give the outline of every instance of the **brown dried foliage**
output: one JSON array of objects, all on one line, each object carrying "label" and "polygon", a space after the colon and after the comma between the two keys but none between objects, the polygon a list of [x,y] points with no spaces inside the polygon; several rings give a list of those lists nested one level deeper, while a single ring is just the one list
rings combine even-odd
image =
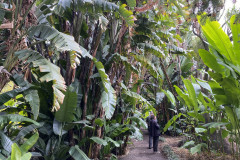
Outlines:
[{"label": "brown dried foliage", "polygon": [[158,2],[157,0],[149,0],[148,3],[141,7],[136,7],[135,10],[137,12],[144,12],[153,8],[155,4],[156,6]]}]

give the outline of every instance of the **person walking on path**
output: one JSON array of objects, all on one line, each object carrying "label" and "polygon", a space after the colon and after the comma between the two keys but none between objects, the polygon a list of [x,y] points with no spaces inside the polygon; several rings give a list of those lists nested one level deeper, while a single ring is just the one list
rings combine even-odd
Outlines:
[{"label": "person walking on path", "polygon": [[150,122],[154,119],[154,115],[152,111],[151,111],[149,116],[148,116],[146,121],[147,121],[148,128],[149,138],[149,149],[151,149],[153,144],[153,137],[150,133]]},{"label": "person walking on path", "polygon": [[153,118],[150,122],[150,129],[149,136],[150,134],[153,138],[153,151],[156,152],[158,151],[158,144],[160,133],[160,127],[158,123],[157,124],[157,120],[156,116],[153,116]]}]

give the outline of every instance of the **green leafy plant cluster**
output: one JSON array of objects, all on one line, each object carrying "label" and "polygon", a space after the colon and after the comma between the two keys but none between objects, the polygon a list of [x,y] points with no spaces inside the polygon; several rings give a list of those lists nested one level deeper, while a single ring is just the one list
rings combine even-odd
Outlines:
[{"label": "green leafy plant cluster", "polygon": [[[1,133],[0,158],[5,159],[15,157],[23,158],[48,159],[102,159],[107,158],[116,159],[117,155],[125,154],[130,138],[142,139],[142,134],[140,128],[148,128],[144,120],[148,115],[148,111],[152,110],[155,114],[162,115],[163,124],[173,115],[178,112],[176,95],[172,85],[178,85],[181,75],[186,78],[193,63],[184,55],[192,52],[178,45],[182,41],[179,31],[184,34],[188,31],[183,27],[176,29],[176,23],[183,14],[180,10],[179,4],[184,2],[166,2],[171,5],[160,4],[163,10],[157,10],[158,4],[145,4],[146,1],[129,0],[125,1],[91,0],[35,0],[31,1],[19,0],[9,1],[5,0],[0,2],[0,81],[1,79],[0,90],[11,82],[15,86],[0,95],[0,125]],[[33,142],[25,149],[20,149],[28,140]],[[160,104],[164,104],[165,114],[161,113]]]},{"label": "green leafy plant cluster", "polygon": [[[187,142],[184,146],[195,145],[190,150],[193,154],[205,149],[213,149],[217,145],[219,150],[224,150],[224,145],[223,141],[227,136],[232,144],[236,144],[236,149],[232,148],[232,153],[238,157],[239,149],[239,126],[238,124],[239,118],[238,114],[239,110],[239,100],[238,96],[239,88],[239,64],[238,60],[240,43],[239,45],[239,23],[234,20],[236,16],[232,16],[230,22],[230,26],[232,34],[232,42],[227,34],[223,30],[218,22],[207,19],[205,23],[201,24],[203,32],[209,44],[209,51],[201,49],[199,50],[199,54],[205,65],[206,65],[211,69],[208,73],[212,80],[205,81],[191,77],[191,81],[188,79],[183,79],[184,85],[182,89],[176,85],[175,88],[178,94],[178,98],[183,105],[183,112],[173,117],[165,127],[165,132],[170,125],[174,124],[176,120],[185,119],[186,126],[184,129],[192,141]],[[199,23],[201,23],[201,17],[199,17]],[[217,138],[214,141],[213,137]]]},{"label": "green leafy plant cluster", "polygon": [[181,158],[179,156],[175,154],[171,147],[169,145],[165,145],[165,147],[164,145],[162,151],[164,155],[169,159],[167,160],[178,160]]}]

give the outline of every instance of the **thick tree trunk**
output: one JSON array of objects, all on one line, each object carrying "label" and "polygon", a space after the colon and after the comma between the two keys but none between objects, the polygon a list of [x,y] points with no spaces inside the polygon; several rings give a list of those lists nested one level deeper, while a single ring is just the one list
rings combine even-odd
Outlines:
[{"label": "thick tree trunk", "polygon": [[[95,62],[91,61],[90,68],[89,67],[89,72],[87,80],[87,84],[84,95],[84,102],[82,118],[84,120],[86,120],[87,110],[87,108],[88,96],[91,83],[91,79],[90,78],[93,74],[93,69],[94,63]],[[91,52],[93,57],[96,57],[97,50],[100,43],[100,41],[102,34],[101,28],[99,26],[99,21],[96,25],[95,29],[95,33],[92,35],[97,39],[93,42]],[[83,130],[82,134],[82,138],[85,137],[85,130]]]},{"label": "thick tree trunk", "polygon": [[[65,81],[67,86],[68,86],[73,82],[75,77],[75,73],[76,69],[74,69],[71,67],[70,56],[69,52],[66,52],[67,65],[66,68]],[[68,132],[68,137],[70,146],[74,146],[75,145],[74,134],[73,128],[72,130],[71,128]]]}]

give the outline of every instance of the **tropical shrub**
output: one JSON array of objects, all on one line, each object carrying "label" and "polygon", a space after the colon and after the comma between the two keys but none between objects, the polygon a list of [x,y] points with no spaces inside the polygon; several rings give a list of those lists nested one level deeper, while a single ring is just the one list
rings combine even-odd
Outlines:
[{"label": "tropical shrub", "polygon": [[[230,24],[232,35],[232,42],[228,35],[223,31],[218,22],[212,21],[204,15],[198,18],[204,34],[208,41],[209,45],[209,51],[201,49],[199,50],[199,54],[205,64],[211,69],[208,73],[212,79],[208,81],[192,78],[192,81],[183,78],[184,86],[183,90],[176,86],[175,87],[178,94],[178,98],[184,106],[184,112],[172,118],[165,127],[165,130],[178,119],[184,116],[188,119],[191,118],[192,123],[188,123],[191,127],[189,131],[186,127],[185,129],[194,141],[190,141],[185,144],[184,147],[195,144],[195,146],[190,149],[192,153],[200,152],[202,148],[207,148],[209,150],[213,148],[226,152],[229,147],[224,146],[226,139],[232,144],[232,153],[238,157],[239,149],[238,121],[239,121],[238,113],[239,103],[238,97],[239,87],[239,71],[238,67],[239,65],[237,60],[239,55],[239,21],[237,20],[235,15],[231,17]],[[235,143],[236,148],[233,147]]]},{"label": "tropical shrub", "polygon": [[[175,92],[172,86],[181,82],[181,75],[185,77],[189,75],[192,64],[185,55],[191,52],[181,46],[182,41],[181,34],[188,31],[178,23],[184,15],[179,4],[188,6],[184,2],[170,1],[161,1],[158,5],[155,0],[145,4],[145,1],[127,0],[128,1],[87,0],[17,0],[9,1],[5,0],[0,2],[0,53],[0,91],[9,83],[14,83],[14,87],[1,93],[0,100],[1,122],[0,126],[3,131],[1,139],[1,158],[5,159],[11,155],[30,156],[29,152],[38,159],[65,159],[81,157],[82,159],[112,157],[113,159],[120,154],[125,154],[130,138],[142,138],[140,127],[146,128],[146,123],[142,120],[148,116],[148,111],[152,110],[157,114],[162,115],[162,124],[178,111]],[[39,135],[37,142],[26,150],[21,150],[22,143],[36,133]],[[14,143],[13,149],[9,148]]]}]

